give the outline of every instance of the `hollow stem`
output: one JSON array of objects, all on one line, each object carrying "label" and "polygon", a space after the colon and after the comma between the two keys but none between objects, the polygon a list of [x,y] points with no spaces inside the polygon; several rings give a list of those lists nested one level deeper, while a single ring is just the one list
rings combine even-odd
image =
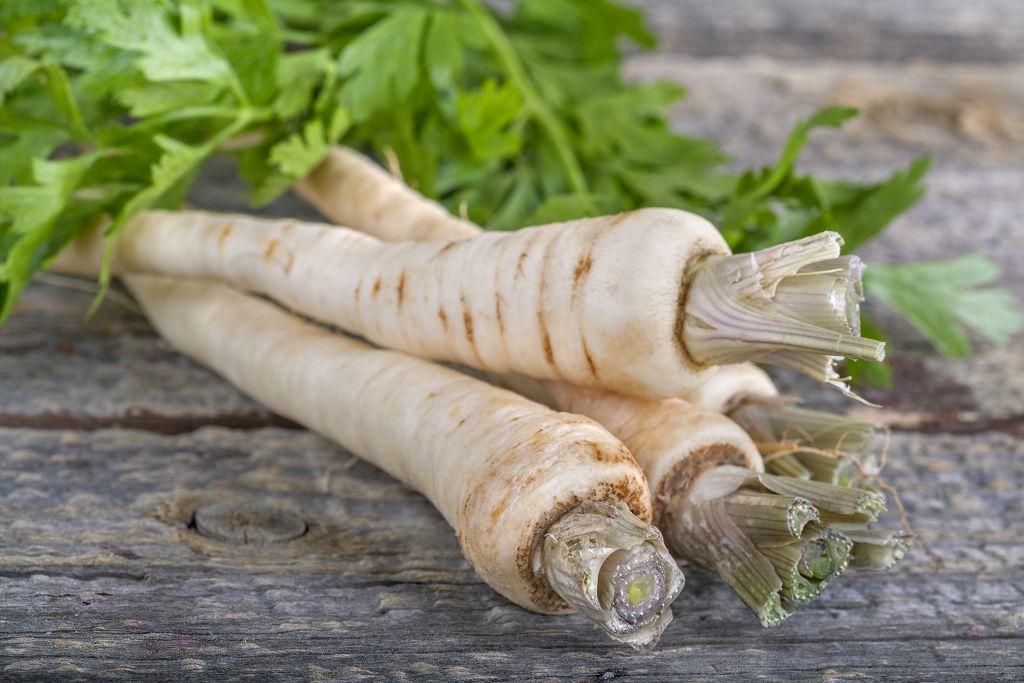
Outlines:
[{"label": "hollow stem", "polygon": [[846,256],[820,262],[804,267],[793,276],[783,278],[776,287],[775,301],[781,308],[789,311],[792,316],[803,321],[842,333],[858,336],[860,332],[859,302],[864,298],[861,280],[864,268],[863,262],[856,256]]},{"label": "hollow stem", "polygon": [[880,472],[879,455],[884,449],[889,430],[882,425],[851,419],[844,416],[801,408],[783,398],[748,398],[731,410],[729,416],[744,428],[759,446],[769,473],[782,476],[814,480],[839,486],[852,487],[862,486],[866,478]]},{"label": "hollow stem", "polygon": [[751,539],[743,533],[727,512],[722,499],[713,499],[693,506],[681,515],[686,527],[671,538],[674,552],[718,573],[758,618],[763,627],[780,625],[790,614],[781,601],[783,583],[769,559],[759,551]]},{"label": "hollow stem", "polygon": [[766,627],[781,623],[797,604],[813,599],[849,566],[858,543],[867,546],[860,553],[865,566],[882,565],[885,542],[897,552],[896,543],[865,528],[884,507],[884,499],[877,493],[812,480],[756,473],[745,468],[726,465],[704,472],[691,486],[681,500],[673,501],[678,513],[666,516],[665,534],[672,551],[721,575]]},{"label": "hollow stem", "polygon": [[817,582],[820,591],[829,582],[836,578],[848,567],[851,553],[854,543],[850,538],[840,531],[830,528],[817,528],[803,545],[799,566],[800,572],[809,579]]},{"label": "hollow stem", "polygon": [[553,589],[571,606],[592,620],[614,639],[640,649],[652,648],[672,618],[671,603],[684,586],[683,574],[667,550],[661,534],[656,528],[633,515],[625,505],[587,502],[572,510],[550,527],[539,549],[535,569],[543,574]]},{"label": "hollow stem", "polygon": [[807,480],[796,479],[761,473],[757,478],[758,483],[769,491],[780,495],[805,498],[821,511],[821,520],[836,519],[851,517],[850,521],[874,521],[880,513],[886,510],[884,496],[877,492]]},{"label": "hollow stem", "polygon": [[741,490],[723,498],[726,511],[742,531],[753,540],[769,543],[773,541],[784,543],[800,538],[804,528],[808,523],[819,519],[819,513],[810,502],[804,499],[745,490]]},{"label": "hollow stem", "polygon": [[[797,451],[789,456],[809,473],[809,478],[818,481],[844,487],[855,486],[861,481],[860,472],[855,462],[851,459],[817,451]],[[768,470],[773,474],[785,474],[773,468]]]},{"label": "hollow stem", "polygon": [[861,276],[863,265],[857,257],[839,257],[842,238],[835,232],[823,233],[752,253],[707,257],[694,271],[687,299],[682,341],[693,359],[713,365],[757,360],[790,368],[849,392],[846,381],[834,371],[835,361],[843,357],[858,359],[883,360],[885,343],[859,337],[859,302],[862,297]]},{"label": "hollow stem", "polygon": [[853,542],[842,534],[829,529],[812,533],[804,543],[762,548],[761,550],[772,563],[783,582],[781,596],[790,603],[799,603],[806,602],[818,596],[831,581],[840,575],[847,566]]},{"label": "hollow stem", "polygon": [[910,536],[901,531],[882,529],[851,529],[846,532],[854,543],[851,553],[851,566],[863,569],[889,569],[902,560],[909,549],[911,541]]}]

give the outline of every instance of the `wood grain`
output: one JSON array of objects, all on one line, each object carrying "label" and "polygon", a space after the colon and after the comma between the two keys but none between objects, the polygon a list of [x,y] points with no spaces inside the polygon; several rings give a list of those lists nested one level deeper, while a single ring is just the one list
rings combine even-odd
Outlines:
[{"label": "wood grain", "polygon": [[757,0],[630,0],[630,4],[644,9],[663,51],[702,57],[758,54],[787,59],[834,59],[904,62],[914,60],[930,60],[940,62],[1019,62],[1024,60],[1024,11],[1016,0],[982,0],[968,3],[955,0],[901,0],[895,3],[882,0],[775,0],[763,3]]},{"label": "wood grain", "polygon": [[[781,628],[763,631],[725,587],[700,572],[690,571],[687,589],[676,604],[678,617],[655,654],[638,654],[614,646],[579,617],[542,617],[517,609],[492,592],[469,570],[443,520],[424,500],[374,469],[307,433],[267,429],[247,432],[208,427],[187,435],[165,436],[121,429],[89,433],[0,429],[8,451],[0,481],[5,508],[0,515],[0,572],[6,585],[0,610],[2,670],[9,676],[59,671],[67,681],[101,674],[208,677],[233,675],[345,678],[359,673],[463,679],[524,677],[597,678],[608,674],[654,680],[756,673],[769,678],[832,679],[937,680],[952,669],[981,678],[1010,678],[1024,673],[1019,606],[1024,594],[1021,504],[1013,483],[1024,480],[1024,442],[1004,436],[972,437],[897,435],[889,481],[901,489],[918,532],[942,564],[936,569],[920,551],[890,574],[851,573]],[[304,519],[310,530],[292,541],[258,546],[223,543],[197,533],[192,515],[212,502],[257,501]]]}]

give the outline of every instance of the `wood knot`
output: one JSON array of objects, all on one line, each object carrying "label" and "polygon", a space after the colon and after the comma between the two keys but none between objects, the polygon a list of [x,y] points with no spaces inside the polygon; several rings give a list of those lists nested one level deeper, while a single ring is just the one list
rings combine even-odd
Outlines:
[{"label": "wood knot", "polygon": [[293,513],[265,505],[250,503],[225,502],[202,507],[195,512],[194,519],[195,528],[203,536],[224,542],[245,545],[259,545],[289,541],[299,537],[306,533],[308,526],[304,520]]}]

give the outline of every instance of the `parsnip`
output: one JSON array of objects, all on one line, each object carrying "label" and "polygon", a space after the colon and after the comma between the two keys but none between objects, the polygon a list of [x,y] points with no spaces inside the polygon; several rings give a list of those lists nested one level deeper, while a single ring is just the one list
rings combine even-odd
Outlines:
[{"label": "parsnip", "polygon": [[766,372],[752,363],[737,364],[717,366],[706,374],[699,385],[688,391],[683,393],[682,397],[702,409],[727,414],[738,404],[748,398],[770,399],[778,396],[778,390]]},{"label": "parsnip", "polygon": [[[766,337],[820,335],[824,329],[843,338],[860,335],[858,303],[863,297],[860,281],[863,267],[855,257],[846,257],[845,269],[837,266],[838,244],[834,238],[824,238],[801,249],[789,243],[753,254],[724,257],[720,246],[693,275],[680,337],[689,355],[706,363],[732,363],[746,359],[778,364],[798,370],[846,391],[845,383],[832,368],[839,345],[820,355],[793,348],[773,347]],[[337,224],[364,230],[383,240],[459,240],[479,234],[481,228],[447,213],[444,208],[395,181],[379,166],[362,155],[344,147],[332,147],[318,167],[295,185],[296,192]],[[772,383],[753,366],[746,363],[746,370],[705,370],[699,382],[691,382],[673,394],[709,408],[714,398],[723,398],[723,382],[738,386],[749,381],[752,395],[774,395]],[[765,327],[766,338],[734,333],[736,323],[749,329]],[[872,352],[864,346],[861,351],[882,357],[882,347],[875,345]],[[715,392],[710,402],[701,400],[701,392]],[[815,332],[795,321],[820,326]],[[589,384],[566,377],[575,384]],[[846,349],[850,357],[860,357]]]},{"label": "parsnip", "polygon": [[[706,373],[709,380],[693,388],[688,397],[706,407],[702,408],[677,399],[641,399],[553,382],[542,382],[505,375],[494,380],[523,394],[562,409],[587,415],[601,422],[628,445],[644,469],[653,493],[655,520],[665,530],[672,552],[718,570],[766,625],[778,623],[787,615],[780,599],[796,602],[812,598],[845,567],[851,544],[846,537],[827,528],[811,527],[802,539],[808,521],[820,519],[818,511],[807,499],[772,492],[755,476],[763,469],[755,446],[736,424],[721,415],[740,396],[774,396],[776,390],[767,375],[754,365],[719,366]],[[388,239],[402,239],[421,230],[415,227],[420,214],[430,237],[461,239],[480,232],[480,228],[454,217],[384,173],[378,166],[355,152],[337,147],[312,174],[298,184],[298,191],[331,219]],[[749,539],[737,524],[762,523],[768,509],[768,520],[789,529],[804,515],[798,534],[787,539],[771,538],[763,546]],[[716,471],[726,464],[745,465],[748,478],[711,493],[722,478]],[[828,506],[838,494],[825,487],[812,488],[811,493]],[[398,221],[407,221],[408,235],[394,228]]]},{"label": "parsnip", "polygon": [[642,473],[625,447],[598,424],[583,417],[557,413],[514,394],[444,368],[394,352],[379,350],[304,322],[267,303],[214,283],[137,275],[125,280],[159,333],[180,351],[208,366],[270,408],[334,440],[427,496],[454,528],[465,556],[485,581],[516,604],[549,614],[578,608],[616,638],[638,647],[652,646],[671,618],[670,603],[682,587],[682,574],[668,556],[659,532],[650,524],[649,494]]},{"label": "parsnip", "polygon": [[[457,242],[406,242],[388,245],[354,231],[315,224],[191,212],[151,212],[134,217],[120,232],[115,251],[114,272],[219,278],[275,298],[292,309],[360,335],[376,343],[427,358],[454,361],[492,372],[511,372],[646,396],[674,396],[695,387],[705,372],[719,361],[733,362],[744,355],[789,365],[841,386],[830,366],[838,354],[879,358],[883,345],[846,333],[800,322],[772,303],[771,293],[791,275],[802,279],[815,260],[836,257],[841,240],[833,232],[755,254],[730,256],[719,233],[700,217],[671,209],[645,209],[628,213],[527,229],[513,233],[485,233]],[[79,249],[99,250],[101,237],[83,237]]]}]

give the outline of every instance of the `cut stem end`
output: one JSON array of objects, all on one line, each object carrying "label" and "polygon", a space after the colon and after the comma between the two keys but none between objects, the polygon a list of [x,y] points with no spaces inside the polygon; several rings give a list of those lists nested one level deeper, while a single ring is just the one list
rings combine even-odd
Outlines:
[{"label": "cut stem end", "polygon": [[539,550],[537,570],[544,575],[553,589],[571,606],[592,620],[614,639],[638,649],[651,649],[672,619],[671,603],[684,586],[683,574],[665,546],[661,533],[653,526],[635,517],[625,505],[588,502],[567,513],[549,529]]},{"label": "cut stem end", "polygon": [[900,545],[890,534],[879,534],[865,528],[884,507],[884,500],[874,492],[838,486],[812,480],[761,474],[734,466],[722,466],[706,472],[695,481],[665,530],[673,551],[720,574],[766,627],[781,623],[797,604],[814,599],[856,559],[860,566],[883,566],[899,553]]},{"label": "cut stem end", "polygon": [[692,275],[681,339],[691,356],[700,363],[715,364],[759,361],[787,367],[848,391],[845,380],[834,369],[835,362],[843,358],[883,361],[885,343],[860,337],[859,303],[863,296],[861,281],[863,265],[857,257],[839,257],[842,238],[835,232],[823,233],[752,253],[707,257]]}]

